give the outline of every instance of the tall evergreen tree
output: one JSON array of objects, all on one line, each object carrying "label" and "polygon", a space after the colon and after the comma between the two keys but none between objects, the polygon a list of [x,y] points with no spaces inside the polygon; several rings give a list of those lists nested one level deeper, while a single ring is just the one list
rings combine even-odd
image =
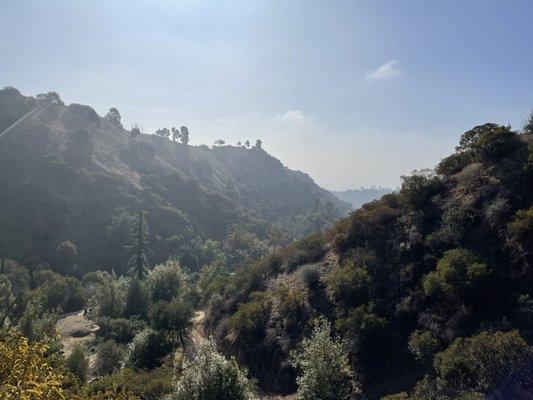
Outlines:
[{"label": "tall evergreen tree", "polygon": [[130,269],[130,274],[140,281],[144,279],[148,269],[148,255],[152,253],[148,246],[148,231],[142,210],[138,213],[138,218],[132,225],[132,230],[130,236],[130,243],[126,248],[132,252],[132,255],[127,264]]},{"label": "tall evergreen tree", "polygon": [[0,273],[4,273],[5,271],[5,211],[3,207],[1,208],[0,215],[0,259],[1,257]]},{"label": "tall evergreen tree", "polygon": [[33,247],[31,235],[28,240],[28,258],[27,263],[26,263],[29,275],[29,281],[30,289],[35,289],[35,283],[34,276],[35,268],[33,256]]}]

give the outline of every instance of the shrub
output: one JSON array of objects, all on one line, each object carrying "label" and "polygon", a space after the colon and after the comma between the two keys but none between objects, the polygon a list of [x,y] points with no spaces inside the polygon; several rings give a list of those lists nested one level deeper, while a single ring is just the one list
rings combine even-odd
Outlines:
[{"label": "shrub", "polygon": [[88,302],[90,313],[93,318],[105,316],[106,317],[117,318],[121,317],[124,309],[128,286],[128,280],[125,278],[117,278],[114,274],[110,274],[105,272],[99,272],[98,283],[95,284],[92,296],[91,297]]},{"label": "shrub", "polygon": [[436,173],[442,175],[449,176],[461,171],[465,166],[471,162],[470,157],[465,153],[458,152],[451,155],[441,160],[435,169]]},{"label": "shrub", "polygon": [[520,210],[516,212],[514,217],[512,221],[508,224],[508,232],[509,238],[513,241],[517,242],[524,249],[530,249],[533,244],[533,206],[528,209]]},{"label": "shrub", "polygon": [[72,374],[67,371],[58,359],[52,359],[48,354],[48,346],[41,342],[29,343],[27,339],[16,331],[0,331],[0,399],[50,400],[64,399],[83,400],[139,400],[137,397],[126,391],[110,388],[91,395],[82,394],[80,388],[72,378]]},{"label": "shrub", "polygon": [[256,399],[253,386],[246,376],[245,372],[241,371],[234,359],[227,359],[216,350],[215,342],[209,341],[202,345],[197,356],[190,362],[185,362],[183,371],[177,382],[175,393],[168,397],[172,400],[249,400]]},{"label": "shrub", "polygon": [[441,179],[431,170],[425,169],[427,170],[414,171],[410,176],[401,176],[402,184],[399,193],[400,200],[407,208],[414,210],[421,210],[427,208],[430,203],[431,198],[438,193],[442,186]]},{"label": "shrub", "polygon": [[327,290],[330,297],[339,307],[351,307],[359,305],[367,300],[371,282],[371,278],[366,269],[362,267],[356,267],[353,262],[348,262],[344,267],[333,269],[326,277]]},{"label": "shrub", "polygon": [[100,345],[97,350],[95,367],[97,373],[101,375],[105,375],[110,374],[116,370],[119,369],[123,354],[121,347],[115,342],[111,340],[108,340]]},{"label": "shrub", "polygon": [[153,301],[163,300],[170,301],[174,298],[183,297],[186,286],[186,276],[183,272],[179,264],[176,260],[169,260],[165,263],[157,266],[152,270],[150,272],[148,278],[148,285],[150,296]]},{"label": "shrub", "polygon": [[261,292],[254,292],[251,296],[251,301],[240,304],[237,310],[229,319],[229,327],[235,332],[235,336],[241,341],[246,344],[255,344],[263,338],[268,316],[266,300],[266,294]]},{"label": "shrub", "polygon": [[126,296],[124,311],[123,313],[125,317],[133,317],[146,318],[148,314],[148,309],[149,301],[147,293],[145,287],[135,276],[130,283]]},{"label": "shrub", "polygon": [[431,297],[439,296],[443,296],[449,301],[453,303],[464,301],[472,301],[481,296],[483,287],[491,273],[486,264],[477,261],[471,253],[462,249],[455,249],[446,252],[437,264],[436,270],[429,273],[423,281],[423,287],[426,294]]},{"label": "shrub", "polygon": [[191,304],[185,300],[175,299],[169,302],[162,300],[152,305],[150,313],[150,317],[153,327],[158,330],[174,331],[178,333],[182,346],[185,346],[184,339],[187,336],[192,325],[192,318],[194,314],[194,310]]},{"label": "shrub", "polygon": [[58,320],[58,315],[54,312],[47,312],[43,310],[41,306],[35,303],[35,301],[29,301],[26,306],[19,322],[19,329],[23,335],[27,337],[31,341],[35,341],[53,338],[55,335],[55,327]]},{"label": "shrub", "polygon": [[411,334],[409,339],[408,346],[410,350],[415,356],[419,360],[426,361],[432,358],[438,349],[439,345],[439,341],[432,333],[428,331],[424,331],[416,330]]},{"label": "shrub", "polygon": [[325,251],[325,237],[320,233],[315,233],[297,242],[289,247],[286,251],[287,252],[286,259],[289,268],[293,268],[299,265],[318,261],[321,258]]},{"label": "shrub", "polygon": [[45,309],[50,311],[56,309],[60,309],[64,312],[70,312],[79,310],[84,307],[86,300],[83,286],[79,280],[74,277],[57,277],[57,279],[45,281],[43,285],[39,287],[37,291],[42,305]]},{"label": "shrub", "polygon": [[140,319],[134,318],[129,319],[121,318],[116,318],[102,317],[97,319],[97,323],[100,327],[96,334],[101,338],[113,340],[118,343],[125,344],[130,343],[136,334],[146,328],[146,323]]},{"label": "shrub", "polygon": [[291,364],[302,372],[297,379],[299,400],[352,400],[359,391],[354,378],[354,374],[349,365],[343,342],[336,337],[332,337],[330,324],[324,319],[319,319],[310,338],[303,340],[299,350],[291,352]]},{"label": "shrub", "polygon": [[488,123],[483,125],[477,126],[463,134],[460,141],[457,151],[469,154],[475,161],[496,162],[508,154],[517,143],[517,139],[516,134],[512,132],[509,126],[503,126],[492,123]]},{"label": "shrub", "polygon": [[118,388],[124,391],[131,392],[138,396],[144,400],[161,400],[163,396],[172,392],[174,386],[172,369],[166,366],[162,366],[151,371],[135,370],[128,368],[124,368],[118,371],[94,381],[87,385],[86,392],[90,395],[94,395],[103,391]]},{"label": "shrub", "polygon": [[346,340],[347,346],[351,354],[356,356],[357,360],[366,363],[368,367],[376,359],[381,359],[386,357],[389,350],[388,343],[389,339],[386,328],[388,323],[387,319],[378,315],[374,310],[374,304],[364,304],[349,311],[346,317],[335,320],[335,326],[343,335]]},{"label": "shrub", "polygon": [[449,348],[435,356],[434,366],[443,387],[454,392],[465,392],[474,391],[487,393],[503,382],[505,378],[513,375],[523,368],[527,362],[532,362],[532,353],[531,349],[517,331],[509,332],[483,332],[476,336],[456,339]]},{"label": "shrub", "polygon": [[145,329],[137,334],[129,345],[128,348],[125,359],[125,365],[137,369],[153,369],[162,364],[163,359],[173,348],[163,333],[155,331],[151,329]]},{"label": "shrub", "polygon": [[80,345],[76,345],[72,350],[66,360],[66,365],[69,370],[82,382],[86,382],[89,366],[89,361],[88,357],[87,352],[84,346]]}]

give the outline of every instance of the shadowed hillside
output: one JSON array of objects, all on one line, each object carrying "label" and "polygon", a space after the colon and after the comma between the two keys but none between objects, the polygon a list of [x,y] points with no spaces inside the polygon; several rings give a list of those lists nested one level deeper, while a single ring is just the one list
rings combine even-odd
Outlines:
[{"label": "shadowed hillside", "polygon": [[[346,212],[348,205],[317,185],[304,173],[287,169],[276,159],[260,148],[190,146],[153,135],[133,135],[119,124],[98,116],[92,108],[77,104],[64,105],[57,99],[25,97],[12,87],[0,91],[0,132],[7,130],[0,138],[0,192],[7,234],[7,256],[23,262],[31,255],[36,262],[52,264],[54,268],[75,273],[96,268],[113,268],[122,270],[129,254],[124,248],[129,238],[129,230],[139,211],[143,211],[150,231],[148,245],[154,252],[153,264],[180,252],[193,241],[200,247],[208,239],[224,242],[232,231],[234,238],[248,235],[266,248],[285,242],[322,228]],[[194,269],[199,263],[192,260],[188,266]]]},{"label": "shadowed hillside", "polygon": [[[321,234],[314,234],[246,268],[239,269],[209,303],[206,314],[206,328],[216,336],[221,348],[247,366],[265,390],[289,393],[297,389],[296,373],[303,372],[299,390],[321,390],[307,377],[320,374],[326,382],[336,382],[340,370],[330,373],[319,369],[321,360],[333,361],[313,347],[313,343],[323,343],[317,335],[324,331],[329,336],[328,326],[312,330],[318,316],[326,317],[334,333],[342,338],[352,376],[366,399],[378,399],[386,395],[402,392],[386,399],[529,399],[533,390],[533,359],[531,347],[533,340],[533,273],[532,269],[533,203],[532,119],[522,132],[515,132],[505,125],[485,124],[464,133],[455,153],[441,161],[434,170],[417,171],[403,178],[400,190],[363,206]],[[293,356],[305,337],[310,337],[313,331],[313,341],[304,342],[313,361],[296,370]]]}]

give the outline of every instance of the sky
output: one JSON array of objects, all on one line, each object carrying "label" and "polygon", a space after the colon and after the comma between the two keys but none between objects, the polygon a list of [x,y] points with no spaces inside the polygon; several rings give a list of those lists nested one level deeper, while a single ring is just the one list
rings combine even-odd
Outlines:
[{"label": "sky", "polygon": [[509,123],[518,130],[533,107],[533,1],[398,1],[272,0],[212,1],[130,0],[118,1],[0,0],[0,86],[14,86],[28,96],[54,89],[66,102],[92,105],[102,116],[112,106],[120,110],[125,128],[138,123],[147,134],[161,127],[188,125],[192,144],[211,144],[218,138],[230,143],[261,138],[264,149],[291,168],[306,172],[325,188],[337,190],[372,185],[396,188],[402,176],[416,169],[432,167],[453,150],[462,132],[485,122]]}]

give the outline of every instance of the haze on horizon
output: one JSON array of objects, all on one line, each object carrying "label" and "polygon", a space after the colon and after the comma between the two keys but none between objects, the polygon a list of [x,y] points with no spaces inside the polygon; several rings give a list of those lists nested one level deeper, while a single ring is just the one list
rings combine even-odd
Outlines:
[{"label": "haze on horizon", "polygon": [[246,2],[230,1],[111,1],[72,2],[67,0],[6,2],[1,5],[0,22],[0,86],[14,86],[27,96],[54,89],[67,101],[91,105],[102,115],[111,107],[119,108],[126,128],[137,122],[149,133],[160,127],[186,124],[191,130],[191,144],[210,144],[219,137],[234,145],[237,141],[263,139],[265,149],[291,168],[304,171],[327,189],[341,189],[374,185],[397,187],[400,176],[422,166],[433,167],[441,158],[451,153],[461,133],[476,125],[491,121],[519,128],[533,106],[532,1],[451,1],[440,4],[421,1],[402,2],[348,1],[323,2],[295,1]]}]

